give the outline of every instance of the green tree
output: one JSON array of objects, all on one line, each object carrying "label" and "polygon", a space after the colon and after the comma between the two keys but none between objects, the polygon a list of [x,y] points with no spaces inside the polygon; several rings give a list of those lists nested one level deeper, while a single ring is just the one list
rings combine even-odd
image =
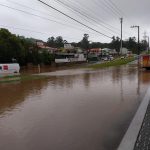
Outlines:
[{"label": "green tree", "polygon": [[86,50],[90,49],[89,48],[89,42],[88,38],[89,40],[89,35],[88,34],[84,34],[83,39],[81,41],[81,47]]},{"label": "green tree", "polygon": [[44,63],[46,65],[50,65],[53,60],[54,62],[54,54],[50,54],[47,50],[43,50],[43,52],[41,54],[41,59],[42,63]]},{"label": "green tree", "polygon": [[54,37],[53,36],[49,38],[48,38],[47,42],[48,46],[52,47],[56,47],[56,42]]},{"label": "green tree", "polygon": [[120,50],[120,41],[119,37],[113,37],[113,39],[110,44],[110,48],[115,49],[116,49],[116,50],[119,54]]},{"label": "green tree", "polygon": [[137,47],[136,38],[134,37],[129,37],[129,39],[123,42],[123,46],[130,50],[134,53],[137,53]]},{"label": "green tree", "polygon": [[58,48],[59,46],[59,48],[64,46],[64,41],[62,37],[60,36],[56,37],[56,40],[55,41]]},{"label": "green tree", "polygon": [[16,59],[20,64],[24,64],[25,52],[25,50],[21,42],[20,38],[15,35],[10,33],[7,29],[0,29],[0,62],[3,63],[8,63],[12,62],[12,59]]}]

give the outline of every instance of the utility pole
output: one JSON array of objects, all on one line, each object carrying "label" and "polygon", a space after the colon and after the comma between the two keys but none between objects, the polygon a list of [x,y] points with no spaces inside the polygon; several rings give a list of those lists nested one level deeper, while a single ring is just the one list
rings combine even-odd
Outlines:
[{"label": "utility pole", "polygon": [[134,25],[136,26],[131,26],[131,28],[138,28],[138,55],[140,55],[140,26]]},{"label": "utility pole", "polygon": [[[41,69],[39,59],[38,61],[38,67],[37,65],[38,69],[38,73],[41,73]],[[36,49],[39,56],[38,44],[38,41],[36,39]]]},{"label": "utility pole", "polygon": [[149,36],[147,36],[148,38],[148,55],[149,53]]},{"label": "utility pole", "polygon": [[137,26],[138,30],[138,55],[140,55],[140,28],[141,27]]},{"label": "utility pole", "polygon": [[121,41],[120,52],[122,56],[122,30],[123,18],[120,18],[121,26]]},{"label": "utility pole", "polygon": [[144,34],[143,39],[144,37],[144,41],[145,49],[143,50],[147,50],[147,34],[145,30]]},{"label": "utility pole", "polygon": [[140,63],[139,61],[140,49],[140,26],[134,25],[136,26],[131,26],[131,28],[138,28],[138,67]]},{"label": "utility pole", "polygon": [[144,39],[146,42],[146,46],[148,54],[149,54],[149,35],[148,37],[146,32],[144,32]]}]

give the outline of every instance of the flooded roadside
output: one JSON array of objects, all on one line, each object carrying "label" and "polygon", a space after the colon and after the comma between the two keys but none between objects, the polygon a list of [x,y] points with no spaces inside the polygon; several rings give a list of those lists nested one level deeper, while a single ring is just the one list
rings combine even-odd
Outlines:
[{"label": "flooded roadside", "polygon": [[20,69],[21,74],[26,74],[24,75],[29,74],[35,74],[39,73],[52,72],[59,70],[74,69],[80,68],[83,67],[83,68],[89,64],[85,62],[86,63],[79,63],[75,64],[77,63],[67,64],[61,64],[47,65],[48,66],[44,65],[38,66],[40,65],[35,66],[31,65],[32,66],[21,67],[21,71]]},{"label": "flooded roadside", "polygon": [[92,150],[115,150],[124,134],[133,116],[139,105],[146,90],[150,83],[150,72],[142,71],[138,72],[136,67],[132,66],[124,66],[115,68],[96,70],[98,71],[77,69],[73,71],[66,70],[62,71],[57,71],[49,74],[49,79],[44,79],[32,81],[10,83],[4,84],[0,84],[0,140],[0,149],[5,150],[63,150]]}]

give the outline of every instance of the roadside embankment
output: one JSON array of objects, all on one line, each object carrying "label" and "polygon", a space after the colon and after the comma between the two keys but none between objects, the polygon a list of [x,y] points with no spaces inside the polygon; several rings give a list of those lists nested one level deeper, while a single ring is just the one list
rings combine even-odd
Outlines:
[{"label": "roadside embankment", "polygon": [[96,69],[108,67],[114,66],[118,66],[128,64],[128,63],[133,61],[136,59],[132,57],[133,58],[126,58],[122,59],[120,58],[110,61],[105,62],[98,64],[89,65],[88,67],[91,68]]}]

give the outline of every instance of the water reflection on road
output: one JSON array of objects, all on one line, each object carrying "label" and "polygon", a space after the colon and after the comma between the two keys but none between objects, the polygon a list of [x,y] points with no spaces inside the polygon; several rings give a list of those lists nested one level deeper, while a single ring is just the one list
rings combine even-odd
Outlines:
[{"label": "water reflection on road", "polygon": [[0,84],[0,149],[3,150],[115,150],[118,145],[139,105],[146,90],[150,83],[150,72],[144,71],[139,71],[139,73],[134,65],[114,68],[104,69],[96,71],[89,70],[75,69],[74,71],[67,70],[50,73],[48,79],[22,82],[4,84]]}]

